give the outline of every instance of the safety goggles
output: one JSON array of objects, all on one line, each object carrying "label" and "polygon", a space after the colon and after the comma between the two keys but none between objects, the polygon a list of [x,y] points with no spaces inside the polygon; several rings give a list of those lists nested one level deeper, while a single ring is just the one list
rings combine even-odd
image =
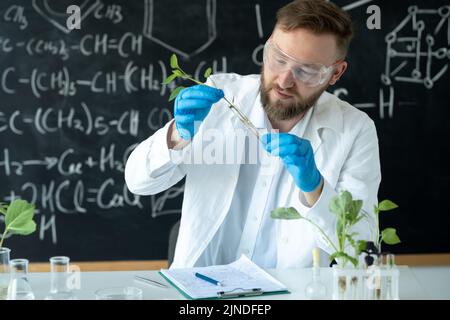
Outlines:
[{"label": "safety goggles", "polygon": [[339,60],[329,66],[319,64],[303,63],[291,57],[285,53],[275,44],[268,40],[265,45],[263,54],[264,64],[268,66],[273,72],[280,73],[290,70],[295,80],[303,83],[309,87],[315,87],[324,83],[330,76],[335,65],[343,61]]}]

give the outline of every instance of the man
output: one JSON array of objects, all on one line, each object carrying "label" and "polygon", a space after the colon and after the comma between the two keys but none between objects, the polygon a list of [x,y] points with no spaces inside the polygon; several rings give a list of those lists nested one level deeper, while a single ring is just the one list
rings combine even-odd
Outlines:
[{"label": "man", "polygon": [[[207,83],[210,87],[202,85],[195,86],[182,90],[175,101],[174,119],[137,147],[129,157],[125,172],[126,183],[131,192],[143,195],[155,194],[164,191],[186,177],[180,229],[172,267],[187,267],[229,263],[245,254],[261,267],[299,267],[312,265],[312,248],[319,247],[324,255],[333,253],[331,247],[315,227],[302,220],[273,220],[269,212],[278,207],[293,207],[319,225],[331,239],[336,240],[335,216],[327,209],[331,198],[343,190],[349,190],[355,199],[362,199],[367,212],[372,212],[381,179],[377,135],[373,121],[364,113],[325,91],[329,85],[335,84],[348,67],[345,58],[352,35],[351,21],[348,15],[333,4],[319,0],[296,0],[277,11],[277,23],[264,49],[264,65],[260,75],[219,74],[210,77]],[[262,163],[229,165],[184,163],[187,155],[202,153],[202,136],[209,130],[218,130],[228,137],[242,125],[229,109],[224,97],[233,97],[234,103],[257,127],[279,132],[261,135],[260,145],[275,159],[283,164],[270,175],[263,171]],[[373,240],[375,225],[372,215],[354,225],[359,239]],[[329,265],[328,259],[321,259],[323,265]]]}]

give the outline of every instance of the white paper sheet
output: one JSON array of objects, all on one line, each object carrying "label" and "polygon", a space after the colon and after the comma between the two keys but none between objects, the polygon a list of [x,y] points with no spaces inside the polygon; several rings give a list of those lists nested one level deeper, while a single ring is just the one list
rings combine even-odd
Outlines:
[{"label": "white paper sheet", "polygon": [[[217,297],[220,291],[236,293],[244,291],[250,291],[258,287],[263,292],[286,291],[287,289],[284,285],[269,274],[260,268],[243,254],[238,260],[230,264],[206,267],[170,269],[162,269],[161,273],[169,279],[175,285],[189,296],[194,299]],[[199,278],[194,275],[197,272],[220,282],[222,286],[216,285]]]}]

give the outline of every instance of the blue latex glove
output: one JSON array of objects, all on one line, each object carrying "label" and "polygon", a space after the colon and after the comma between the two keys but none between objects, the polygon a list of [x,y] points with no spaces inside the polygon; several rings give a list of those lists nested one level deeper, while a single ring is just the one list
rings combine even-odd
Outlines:
[{"label": "blue latex glove", "polygon": [[187,140],[193,138],[198,129],[199,126],[209,112],[212,104],[220,100],[224,95],[222,90],[213,88],[205,85],[195,85],[181,90],[175,101],[174,114],[176,128],[182,139]]},{"label": "blue latex glove", "polygon": [[287,169],[292,176],[297,186],[304,192],[310,192],[316,189],[320,185],[322,177],[316,166],[313,151],[310,142],[295,135],[287,133],[271,133],[262,135],[261,141],[266,151],[273,155],[278,155],[282,160]]}]

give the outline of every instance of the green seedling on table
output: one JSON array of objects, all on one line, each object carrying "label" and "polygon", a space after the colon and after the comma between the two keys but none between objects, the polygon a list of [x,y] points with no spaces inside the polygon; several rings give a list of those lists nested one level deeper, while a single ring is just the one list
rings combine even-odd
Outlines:
[{"label": "green seedling on table", "polygon": [[375,219],[376,225],[376,230],[375,245],[381,253],[381,243],[383,242],[390,245],[394,245],[400,243],[401,241],[396,232],[396,228],[386,228],[382,230],[381,235],[379,229],[379,216],[380,212],[389,211],[398,208],[398,205],[393,202],[389,200],[383,200],[377,205],[379,206],[374,206]]},{"label": "green seedling on table", "polygon": [[365,214],[361,214],[362,200],[353,200],[351,194],[347,191],[343,191],[340,195],[333,197],[329,206],[329,210],[336,215],[336,232],[338,243],[336,244],[329,238],[320,226],[310,219],[302,215],[294,208],[277,208],[271,212],[271,217],[277,219],[304,219],[310,223],[318,229],[327,241],[329,245],[333,248],[334,252],[330,257],[330,261],[336,259],[340,266],[344,267],[350,261],[356,268],[358,265],[358,258],[350,255],[345,251],[347,241],[354,249],[358,257],[364,241],[357,241],[353,238],[359,234],[355,232],[350,233],[350,228],[362,219]]},{"label": "green seedling on table", "polygon": [[[330,257],[330,261],[336,259],[342,268],[350,261],[356,268],[358,265],[358,260],[357,258],[366,247],[366,241],[362,240],[354,240],[358,233],[351,232],[351,228],[362,219],[368,217],[367,213],[362,208],[363,201],[359,200],[353,200],[351,193],[347,191],[343,191],[339,195],[332,198],[329,205],[329,209],[336,217],[336,228],[337,244],[333,243],[320,226],[310,219],[302,215],[294,207],[286,208],[277,208],[271,212],[271,217],[275,219],[303,219],[307,221],[317,228],[335,252]],[[398,237],[394,228],[387,228],[382,231],[381,236],[379,233],[379,224],[378,216],[380,211],[388,211],[398,207],[391,200],[384,200],[375,206],[376,230],[377,234],[376,236],[377,242],[375,243],[378,248],[382,241],[388,244],[396,244],[401,241]],[[345,250],[347,243],[355,249],[355,256],[349,255]]]},{"label": "green seedling on table", "polygon": [[1,249],[5,238],[7,234],[28,235],[32,233],[36,230],[36,224],[33,220],[35,210],[35,206],[25,200],[19,199],[14,199],[9,205],[1,203],[0,206],[0,214],[4,215],[5,228],[2,235],[0,242],[0,247]]}]

